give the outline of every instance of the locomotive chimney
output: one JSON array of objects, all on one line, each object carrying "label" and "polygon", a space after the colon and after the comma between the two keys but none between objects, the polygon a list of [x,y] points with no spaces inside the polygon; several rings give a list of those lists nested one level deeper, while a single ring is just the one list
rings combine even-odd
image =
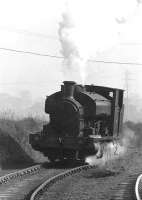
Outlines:
[{"label": "locomotive chimney", "polygon": [[64,84],[64,90],[63,88],[64,94],[64,98],[73,98],[74,95],[74,91],[75,87],[74,87],[76,83],[73,81],[65,81],[63,82]]}]

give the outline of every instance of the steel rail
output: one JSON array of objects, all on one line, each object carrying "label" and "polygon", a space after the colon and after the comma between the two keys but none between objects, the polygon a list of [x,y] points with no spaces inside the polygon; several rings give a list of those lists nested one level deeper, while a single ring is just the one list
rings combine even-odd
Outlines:
[{"label": "steel rail", "polygon": [[[136,199],[138,200],[142,200],[142,174],[140,175],[139,176],[140,172],[134,172],[131,174],[127,174],[126,177],[125,181],[123,181],[117,185],[119,186],[111,190],[115,193],[112,196],[114,200],[119,200],[130,199],[130,197],[136,196]],[[48,179],[37,188],[33,193],[30,198],[30,200],[38,200],[43,194],[46,191],[53,185],[59,181],[64,179],[64,178],[80,172],[84,170],[87,170],[92,168],[96,168],[96,166],[86,165],[82,165],[84,166],[77,167],[70,170],[68,170],[50,178],[51,179]],[[132,189],[135,188],[135,191]]]},{"label": "steel rail", "polygon": [[137,179],[136,182],[135,187],[135,191],[136,199],[138,200],[142,200],[142,174],[140,174]]},{"label": "steel rail", "polygon": [[88,170],[88,169],[96,167],[96,166],[87,165],[83,165],[83,166],[76,167],[70,170],[68,170],[57,175],[52,177],[49,179],[48,179],[37,188],[33,193],[30,198],[30,200],[38,200],[41,195],[50,187],[57,182],[64,179],[65,177],[70,176],[76,173],[78,173],[84,170]]},{"label": "steel rail", "polygon": [[1,185],[5,184],[9,182],[13,179],[16,180],[14,179],[20,178],[26,175],[31,174],[38,173],[36,172],[40,171],[41,167],[40,163],[39,165],[35,165],[31,167],[26,168],[22,170],[19,170],[15,172],[10,173],[0,177],[0,185]]},{"label": "steel rail", "polygon": [[141,193],[142,193],[142,182],[141,183],[141,188],[139,187],[140,181],[142,181],[142,176],[142,175],[138,175],[140,174],[139,170],[138,172],[132,172],[132,173],[127,175],[124,182],[122,182],[113,190],[114,192],[113,198],[111,199],[116,200],[129,200],[131,199],[142,200],[140,196],[139,189],[141,189]]}]

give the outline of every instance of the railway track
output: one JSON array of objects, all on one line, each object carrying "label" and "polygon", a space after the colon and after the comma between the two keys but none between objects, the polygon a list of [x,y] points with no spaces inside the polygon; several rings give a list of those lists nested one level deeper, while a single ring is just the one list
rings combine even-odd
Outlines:
[{"label": "railway track", "polygon": [[83,166],[77,167],[70,170],[68,170],[62,173],[50,178],[50,179],[47,180],[36,189],[32,195],[31,194],[30,200],[38,200],[43,193],[50,187],[57,182],[58,182],[64,179],[65,177],[70,176],[77,173],[81,172],[83,170],[87,170],[91,168],[93,168],[96,166],[85,165]]},{"label": "railway track", "polygon": [[34,166],[26,168],[26,169],[21,170],[5,175],[1,177],[0,178],[0,199],[5,199],[3,200],[10,199],[17,199],[18,195],[19,197],[18,190],[20,187],[21,189],[25,182],[31,177],[38,174],[41,170],[42,166],[40,165],[34,165]]},{"label": "railway track", "polygon": [[137,181],[137,179],[139,175],[139,173],[135,173],[127,176],[125,181],[121,182],[113,191],[114,194],[113,195],[111,199],[112,200],[141,200],[139,199],[138,199],[136,194],[135,185]]},{"label": "railway track", "polygon": [[72,163],[65,164],[65,168],[61,167],[62,165],[61,163],[54,166],[49,163],[50,164],[44,165],[46,164],[41,165],[37,165],[21,170],[5,175],[1,177],[0,178],[0,199],[4,199],[4,200],[8,199],[13,200],[19,199],[17,200],[29,199],[31,192],[32,191],[48,179],[50,179],[58,174],[60,174],[67,170],[69,167],[73,167],[77,165],[79,165],[79,163],[72,164]]},{"label": "railway track", "polygon": [[25,169],[10,173],[0,177],[0,185],[3,185],[7,183],[8,182],[9,182],[14,179],[15,180],[19,178],[21,178],[25,176],[26,175],[28,175],[36,173],[41,169],[41,165],[33,165],[35,166],[29,167]]},{"label": "railway track", "polygon": [[1,177],[0,178],[0,199],[4,200],[8,199],[13,200],[18,200],[29,199],[29,195],[33,189],[34,190],[37,186],[41,185],[42,182],[51,177],[64,171],[66,169],[60,169],[62,168],[56,169],[49,165],[50,166],[46,167],[42,165],[36,165],[25,169],[14,172]]},{"label": "railway track", "polygon": [[140,174],[137,179],[136,181],[135,188],[136,199],[138,200],[142,200],[142,174]]},{"label": "railway track", "polygon": [[[46,169],[41,166],[42,165],[35,165],[35,166],[22,170],[0,177],[0,199],[4,200],[8,199],[13,200],[19,199],[17,200],[38,200],[43,196],[46,191],[47,193],[49,188],[54,187],[54,184],[64,180],[66,177],[70,177],[75,174],[79,174],[80,172],[84,172],[90,169],[96,168],[95,166],[85,165],[73,168],[68,170],[69,169]],[[142,172],[135,172],[135,171],[128,174],[125,177],[125,182],[124,180],[120,183],[114,188],[112,188],[112,194],[110,200],[141,200],[142,188],[142,175],[138,175]],[[100,181],[96,180],[97,184]],[[105,199],[102,196],[101,200]],[[28,190],[26,189],[24,188],[28,188]],[[36,190],[34,189],[37,188]],[[103,194],[103,189],[102,192]]]},{"label": "railway track", "polygon": [[[132,172],[131,174],[127,174],[124,178],[123,176],[123,181],[119,183],[115,187],[111,189],[112,194],[110,199],[108,200],[142,200],[139,198],[137,198],[135,187],[136,181],[138,177],[141,172]],[[61,181],[67,177],[68,177],[80,172],[91,169],[96,168],[95,166],[85,165],[84,165],[64,172],[53,177],[47,180],[36,189],[33,193],[30,198],[30,200],[38,200],[41,198],[42,200],[45,199],[51,199],[47,197],[48,196],[42,197],[45,192],[49,193],[48,192],[48,189],[50,189],[50,187],[54,187],[54,184]],[[106,199],[106,195],[107,194],[103,195],[103,187],[102,190],[102,196],[99,200],[104,200]],[[141,177],[141,190],[142,188],[142,175]],[[94,196],[94,200],[98,200],[99,199]],[[96,180],[97,184],[99,184],[99,182],[100,181]],[[78,199],[80,198],[76,198],[74,199]],[[85,198],[81,198],[79,199],[83,199]],[[67,198],[62,198],[65,199]]]}]

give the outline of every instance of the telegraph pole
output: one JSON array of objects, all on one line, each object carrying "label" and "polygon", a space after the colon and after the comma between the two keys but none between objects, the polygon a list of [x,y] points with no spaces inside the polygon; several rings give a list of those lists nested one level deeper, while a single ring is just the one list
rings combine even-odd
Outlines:
[{"label": "telegraph pole", "polygon": [[126,121],[128,119],[129,109],[129,81],[133,80],[135,79],[130,78],[130,71],[126,70],[125,73],[125,81],[126,95]]},{"label": "telegraph pole", "polygon": [[125,81],[126,95],[126,120],[128,117],[128,108],[129,104],[128,106],[129,102],[128,104],[129,98],[129,88],[127,87],[129,87],[128,83],[129,79],[129,73],[127,69],[125,72]]}]

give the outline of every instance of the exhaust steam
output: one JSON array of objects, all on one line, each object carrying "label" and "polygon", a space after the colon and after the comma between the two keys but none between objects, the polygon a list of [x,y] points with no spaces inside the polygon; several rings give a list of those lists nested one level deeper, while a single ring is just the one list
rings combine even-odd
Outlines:
[{"label": "exhaust steam", "polygon": [[63,72],[66,80],[72,80],[84,84],[87,76],[87,72],[86,68],[87,66],[87,62],[91,57],[95,58],[97,54],[102,52],[118,43],[120,37],[120,33],[124,32],[126,28],[127,23],[137,14],[137,10],[141,2],[140,0],[82,0],[67,0],[64,13],[62,15],[62,19],[59,25],[59,29],[58,31],[61,44],[61,53],[64,57],[63,66]]},{"label": "exhaust steam", "polygon": [[117,161],[119,158],[123,158],[127,152],[130,146],[134,144],[135,144],[136,139],[137,139],[133,131],[127,128],[124,131],[122,138],[121,138],[119,143],[108,143],[104,144],[103,155],[103,157],[98,159],[97,159],[96,155],[92,156],[88,156],[86,159],[86,163],[90,164],[91,165],[95,165],[99,167],[105,167],[103,166],[111,167],[111,162]]}]

